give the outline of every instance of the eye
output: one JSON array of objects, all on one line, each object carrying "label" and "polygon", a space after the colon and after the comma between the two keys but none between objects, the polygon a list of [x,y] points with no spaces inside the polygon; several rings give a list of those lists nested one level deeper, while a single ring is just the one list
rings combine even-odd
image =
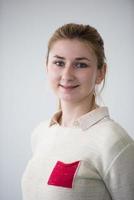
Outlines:
[{"label": "eye", "polygon": [[61,67],[65,65],[66,64],[62,61],[54,61],[53,63],[57,66]]},{"label": "eye", "polygon": [[88,64],[80,62],[76,63],[75,62],[75,67],[78,68],[84,68],[88,67]]}]

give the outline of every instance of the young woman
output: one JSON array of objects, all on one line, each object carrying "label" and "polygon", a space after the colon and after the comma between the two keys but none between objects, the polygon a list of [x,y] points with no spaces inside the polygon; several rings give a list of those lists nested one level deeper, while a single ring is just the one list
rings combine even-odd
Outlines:
[{"label": "young woman", "polygon": [[112,200],[134,200],[134,143],[132,139],[121,126],[111,119],[109,115],[108,108],[97,105],[96,100],[96,86],[103,83],[105,79],[106,69],[105,57],[103,40],[97,30],[89,25],[73,24],[67,24],[58,28],[50,39],[48,46],[48,52],[46,62],[48,77],[52,87],[59,100],[60,106],[59,110],[50,120],[40,123],[35,129],[32,135],[32,145],[33,155],[23,175],[22,182],[23,200]]}]

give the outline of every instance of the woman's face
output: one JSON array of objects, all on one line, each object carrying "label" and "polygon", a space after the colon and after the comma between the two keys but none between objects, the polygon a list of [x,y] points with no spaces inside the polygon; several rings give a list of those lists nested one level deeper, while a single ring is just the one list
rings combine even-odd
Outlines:
[{"label": "woman's face", "polygon": [[49,53],[47,68],[49,81],[54,91],[60,100],[72,103],[77,103],[84,100],[89,98],[93,93],[95,88],[95,84],[99,84],[102,80],[104,78],[105,72],[104,74],[104,69],[100,70],[97,69],[97,58],[94,52],[91,47],[87,46],[85,43],[75,39],[72,40],[66,39],[62,40],[60,40],[54,43]]}]

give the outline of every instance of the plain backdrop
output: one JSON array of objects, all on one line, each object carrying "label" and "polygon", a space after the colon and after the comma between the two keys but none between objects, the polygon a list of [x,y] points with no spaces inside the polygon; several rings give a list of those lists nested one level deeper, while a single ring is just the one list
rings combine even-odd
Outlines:
[{"label": "plain backdrop", "polygon": [[32,131],[38,124],[39,122],[48,118],[56,111],[57,99],[50,90],[47,81],[46,72],[44,63],[47,47],[47,43],[49,38],[55,29],[63,24],[71,22],[89,24],[97,28],[104,40],[105,44],[105,48],[108,65],[108,70],[107,79],[103,93],[103,100],[105,105],[109,107],[110,115],[125,128],[130,135],[134,138],[134,77],[134,0],[55,0],[4,0],[0,2],[0,200],[21,200],[21,177],[28,161],[31,155],[30,139]]}]

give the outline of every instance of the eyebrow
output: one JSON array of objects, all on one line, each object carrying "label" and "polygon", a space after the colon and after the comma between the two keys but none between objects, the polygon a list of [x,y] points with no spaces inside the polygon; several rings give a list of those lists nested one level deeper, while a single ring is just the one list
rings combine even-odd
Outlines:
[{"label": "eyebrow", "polygon": [[[91,60],[85,57],[76,57],[75,60],[80,60],[78,61],[82,60],[86,60],[90,61]],[[53,57],[60,59],[65,60],[65,58],[57,55],[56,55]]]},{"label": "eyebrow", "polygon": [[56,58],[65,60],[65,58],[57,55],[53,56]]}]

